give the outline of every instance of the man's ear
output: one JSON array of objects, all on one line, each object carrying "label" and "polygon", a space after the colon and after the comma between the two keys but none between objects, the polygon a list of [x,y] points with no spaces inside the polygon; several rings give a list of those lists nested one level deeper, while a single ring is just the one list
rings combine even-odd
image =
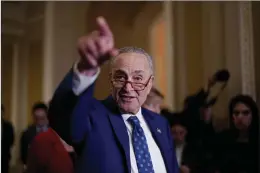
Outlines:
[{"label": "man's ear", "polygon": [[154,80],[154,76],[151,76],[151,77],[148,84],[147,88],[148,90],[148,92],[149,94],[153,86]]}]

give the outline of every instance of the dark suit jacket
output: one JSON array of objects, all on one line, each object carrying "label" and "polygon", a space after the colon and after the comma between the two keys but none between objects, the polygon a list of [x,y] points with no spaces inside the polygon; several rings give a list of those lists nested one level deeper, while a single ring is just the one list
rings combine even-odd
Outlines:
[{"label": "dark suit jacket", "polygon": [[11,123],[7,121],[2,119],[2,136],[1,143],[2,141],[1,150],[1,158],[2,156],[1,162],[2,166],[1,167],[1,172],[6,173],[8,173],[9,163],[9,162],[11,158],[11,153],[10,155],[11,148],[13,144],[14,140],[14,132],[13,127]]},{"label": "dark suit jacket", "polygon": [[[77,164],[76,173],[82,173],[90,172],[93,173],[131,173],[129,141],[127,130],[123,120],[118,110],[116,105],[111,97],[101,102],[93,98],[94,84],[87,89],[76,101],[72,99],[70,100],[64,100],[64,98],[76,98],[71,96],[72,78],[71,72],[64,80],[56,91],[52,103],[51,102],[50,116],[57,116],[57,119],[61,115],[57,110],[63,109],[60,106],[64,107],[66,105],[71,106],[76,103],[67,104],[69,101],[77,103],[73,112],[71,119],[71,139],[78,149],[79,160]],[[169,126],[167,121],[161,116],[142,108],[142,113],[150,129],[157,144],[161,151],[165,164],[168,173],[175,173],[179,172],[171,135]],[[65,132],[59,124],[56,128],[61,130],[62,134]],[[50,117],[51,121],[55,121],[55,117]],[[161,134],[156,130],[161,129]],[[56,125],[51,122],[51,125]]]},{"label": "dark suit jacket", "polygon": [[239,142],[235,139],[237,139],[232,130],[229,129],[222,132],[217,135],[215,145],[215,166],[217,170],[221,173],[255,173],[259,172],[258,167],[259,164],[258,147],[255,143],[245,142],[246,143],[240,142]]},{"label": "dark suit jacket", "polygon": [[20,141],[20,156],[22,163],[26,165],[27,160],[28,148],[32,141],[36,135],[37,134],[36,131],[36,126],[34,125],[32,125],[28,127],[22,134]]},{"label": "dark suit jacket", "polygon": [[73,173],[74,171],[72,159],[71,159],[69,154],[65,149],[58,135],[50,128],[49,127],[48,131],[38,134],[33,140],[30,146],[28,154],[27,165],[27,173]]},{"label": "dark suit jacket", "polygon": [[212,158],[207,151],[200,147],[200,148],[196,146],[188,144],[186,144],[183,149],[181,165],[184,165],[189,167],[191,173],[213,173],[212,168],[210,164],[212,163]]}]

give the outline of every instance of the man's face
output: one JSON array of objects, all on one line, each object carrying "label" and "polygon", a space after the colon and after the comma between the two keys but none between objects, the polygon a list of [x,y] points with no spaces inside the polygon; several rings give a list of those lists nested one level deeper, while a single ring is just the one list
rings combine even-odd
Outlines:
[{"label": "man's face", "polygon": [[[111,81],[112,79],[112,95],[119,107],[123,112],[131,113],[136,114],[144,102],[146,100],[147,96],[151,89],[152,85],[153,78],[152,73],[150,69],[149,63],[145,55],[137,53],[122,53],[116,57],[112,66]],[[121,81],[121,84],[126,83],[120,86],[118,81]]]},{"label": "man's face", "polygon": [[46,110],[42,109],[36,109],[33,114],[35,124],[41,126],[47,125],[48,124],[48,120]]},{"label": "man's face", "polygon": [[247,130],[251,123],[252,119],[252,113],[250,109],[246,105],[242,103],[238,103],[238,105],[237,103],[233,110],[233,116],[232,114],[234,124],[237,129],[243,131]]},{"label": "man's face", "polygon": [[183,126],[178,124],[173,126],[172,126],[171,130],[174,140],[176,144],[181,144],[185,142],[185,139],[187,132],[186,128]]}]

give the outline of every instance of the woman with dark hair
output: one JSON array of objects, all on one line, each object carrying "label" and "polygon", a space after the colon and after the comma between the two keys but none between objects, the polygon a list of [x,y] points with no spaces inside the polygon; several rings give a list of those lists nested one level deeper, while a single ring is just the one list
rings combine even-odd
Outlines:
[{"label": "woman with dark hair", "polygon": [[218,147],[216,156],[217,168],[220,173],[258,173],[258,138],[259,122],[258,109],[256,104],[254,100],[250,96],[244,95],[237,95],[230,100],[229,109],[230,129],[222,133],[216,142],[216,146]]}]

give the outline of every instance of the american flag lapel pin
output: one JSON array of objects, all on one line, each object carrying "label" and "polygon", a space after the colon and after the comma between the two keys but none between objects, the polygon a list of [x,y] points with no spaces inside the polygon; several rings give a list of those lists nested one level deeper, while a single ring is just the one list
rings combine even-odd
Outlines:
[{"label": "american flag lapel pin", "polygon": [[161,133],[161,130],[158,128],[157,127],[157,132],[160,133]]}]

